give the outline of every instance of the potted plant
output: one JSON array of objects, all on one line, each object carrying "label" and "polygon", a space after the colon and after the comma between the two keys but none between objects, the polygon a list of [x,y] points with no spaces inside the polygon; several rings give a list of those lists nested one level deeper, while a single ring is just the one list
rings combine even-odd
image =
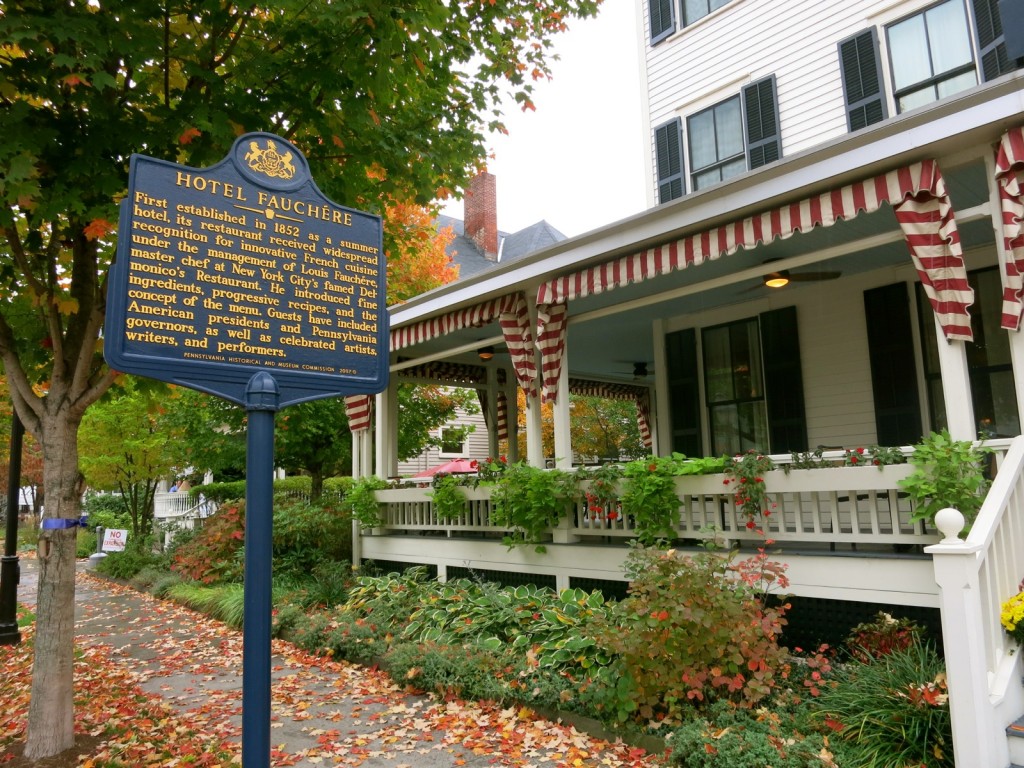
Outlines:
[{"label": "potted plant", "polygon": [[466,505],[467,499],[464,493],[464,486],[461,479],[451,474],[439,473],[434,476],[432,483],[433,490],[430,494],[434,511],[439,520],[448,521],[461,517],[466,511]]},{"label": "potted plant", "polygon": [[947,430],[932,434],[915,445],[910,461],[914,468],[912,474],[900,481],[900,486],[910,497],[915,505],[912,520],[923,520],[934,526],[935,515],[939,510],[949,507],[957,509],[964,517],[969,527],[979,512],[989,485],[984,463],[992,450],[965,440],[953,440]]},{"label": "potted plant", "polygon": [[367,529],[383,526],[384,522],[380,510],[380,503],[376,496],[376,492],[390,487],[387,481],[372,475],[361,478],[354,483],[345,500],[350,507],[353,518],[358,521],[362,528]]},{"label": "potted plant", "polygon": [[678,478],[688,475],[699,475],[722,471],[725,459],[717,458],[691,459],[678,452],[666,457],[651,457],[631,462],[623,470],[624,480],[621,500],[623,513],[632,519],[639,541],[647,546],[675,539],[678,535],[679,513],[681,502]]},{"label": "potted plant", "polygon": [[554,527],[566,512],[567,505],[578,497],[578,488],[573,474],[556,469],[544,470],[521,462],[507,465],[497,478],[491,494],[492,509],[491,522],[495,525],[509,529],[511,533],[503,538],[503,542],[510,548],[523,545],[535,544],[535,551],[542,553],[547,550],[541,542],[550,528]]}]

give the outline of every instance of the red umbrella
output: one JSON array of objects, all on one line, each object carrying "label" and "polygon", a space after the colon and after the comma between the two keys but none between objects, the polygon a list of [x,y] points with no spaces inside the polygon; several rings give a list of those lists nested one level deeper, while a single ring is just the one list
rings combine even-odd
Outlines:
[{"label": "red umbrella", "polygon": [[453,474],[469,474],[477,472],[476,462],[461,457],[427,469],[412,475],[413,478],[426,477],[430,477],[438,473]]}]

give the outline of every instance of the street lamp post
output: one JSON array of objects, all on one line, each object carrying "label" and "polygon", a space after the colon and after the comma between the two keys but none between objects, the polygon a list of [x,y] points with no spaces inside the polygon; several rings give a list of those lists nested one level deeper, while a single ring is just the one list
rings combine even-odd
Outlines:
[{"label": "street lamp post", "polygon": [[20,569],[17,554],[17,537],[22,447],[24,428],[16,412],[12,416],[6,523],[4,554],[0,562],[0,645],[14,645],[20,643],[21,637],[16,614],[17,588],[20,578]]}]

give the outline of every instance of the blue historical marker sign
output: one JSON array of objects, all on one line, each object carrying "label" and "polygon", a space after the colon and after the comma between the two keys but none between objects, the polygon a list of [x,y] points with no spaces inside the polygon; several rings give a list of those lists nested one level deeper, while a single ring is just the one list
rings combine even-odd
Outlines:
[{"label": "blue historical marker sign", "polygon": [[200,389],[244,405],[246,385],[257,371],[268,372],[281,388],[280,406],[322,397],[383,391],[388,377],[388,321],[385,298],[385,266],[381,218],[332,203],[314,184],[305,158],[286,140],[269,133],[251,133],[238,138],[227,158],[211,168],[197,169],[139,155],[131,158],[128,196],[122,203],[116,264],[111,268],[104,342],[105,357],[111,368]]}]

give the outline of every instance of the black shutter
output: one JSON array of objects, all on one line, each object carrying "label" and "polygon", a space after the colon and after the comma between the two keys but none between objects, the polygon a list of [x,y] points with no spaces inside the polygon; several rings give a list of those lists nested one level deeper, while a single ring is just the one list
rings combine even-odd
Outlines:
[{"label": "black shutter", "polygon": [[674,32],[675,27],[674,12],[674,0],[649,0],[649,9],[651,44],[654,45]]},{"label": "black shutter", "polygon": [[746,134],[748,169],[753,169],[778,160],[781,156],[781,143],[775,83],[775,77],[771,76],[743,88],[743,110]]},{"label": "black shutter", "polygon": [[1005,47],[1003,30],[996,0],[973,0],[974,19],[977,33],[983,81],[989,81],[1012,69],[1012,65],[1007,56]]},{"label": "black shutter", "polygon": [[764,313],[759,316],[764,372],[766,407],[769,431],[770,451],[774,453],[800,452],[808,450],[808,445],[796,307],[788,307]]},{"label": "black shutter", "polygon": [[697,354],[696,332],[693,328],[666,334],[665,344],[672,443],[672,450],[691,457],[699,457],[704,455],[702,446],[699,389],[699,368]]},{"label": "black shutter", "polygon": [[681,119],[675,118],[655,130],[655,140],[658,186],[658,195],[659,203],[663,203],[682,197],[684,192]]},{"label": "black shutter", "polygon": [[838,44],[848,123],[848,128],[852,132],[881,121],[887,117],[886,101],[882,83],[876,31],[874,27],[866,31],[842,41]]},{"label": "black shutter", "polygon": [[915,444],[922,435],[921,414],[908,291],[905,283],[897,283],[865,291],[864,300],[867,324],[867,334],[876,426],[877,444],[885,446],[897,446]]}]

